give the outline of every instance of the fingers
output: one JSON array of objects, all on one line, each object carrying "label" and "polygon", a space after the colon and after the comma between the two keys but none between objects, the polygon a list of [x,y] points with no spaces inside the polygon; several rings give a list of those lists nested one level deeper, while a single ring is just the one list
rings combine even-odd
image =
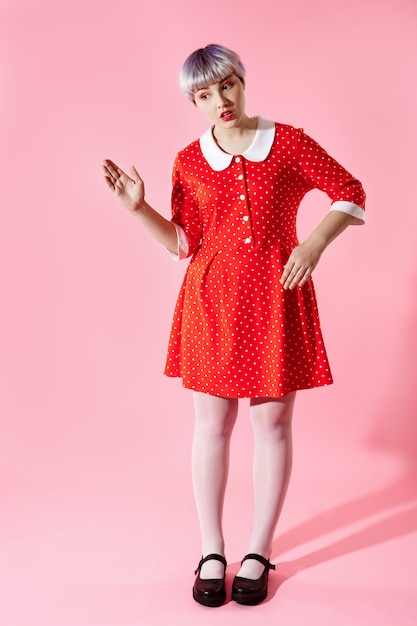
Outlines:
[{"label": "fingers", "polygon": [[287,288],[286,285],[291,272],[293,269],[293,265],[289,260],[285,266],[284,267],[282,275],[279,281],[284,287],[285,288]]},{"label": "fingers", "polygon": [[137,182],[141,181],[141,178],[135,167],[135,166],[132,165],[130,168],[133,180],[134,180]]},{"label": "fingers", "polygon": [[117,180],[126,175],[121,168],[118,167],[115,163],[110,160],[104,160],[102,166],[106,177],[110,179],[114,184]]},{"label": "fingers", "polygon": [[139,174],[133,164],[130,169],[131,171],[131,178],[119,167],[112,161],[108,159],[103,161],[102,166],[103,172],[107,182],[111,187],[111,185],[115,186],[117,182],[121,179],[125,181],[130,180],[134,182],[142,182]]},{"label": "fingers", "polygon": [[312,261],[308,262],[306,259],[300,258],[298,251],[294,251],[290,256],[288,261],[284,267],[280,282],[285,289],[294,289],[297,285],[300,287],[304,286],[310,277],[315,266],[315,265]]},{"label": "fingers", "polygon": [[299,267],[294,264],[292,267],[287,264],[284,269],[284,271],[280,281],[284,289],[294,289],[297,285],[301,287],[306,283],[312,273],[312,269],[310,268]]},{"label": "fingers", "polygon": [[105,182],[109,187],[112,191],[114,189],[115,185],[114,183],[109,176],[105,173],[104,174],[104,178]]},{"label": "fingers", "polygon": [[305,272],[303,276],[301,278],[298,284],[300,286],[298,287],[302,287],[306,284],[312,273],[312,268],[308,268]]},{"label": "fingers", "polygon": [[102,163],[102,169],[106,184],[113,190],[114,190],[117,183],[118,177],[115,165],[111,161],[107,160]]},{"label": "fingers", "polygon": [[106,184],[110,189],[115,197],[130,211],[138,211],[143,204],[144,200],[144,184],[133,164],[130,169],[131,176],[128,175],[110,159],[107,159],[102,162],[102,170]]}]

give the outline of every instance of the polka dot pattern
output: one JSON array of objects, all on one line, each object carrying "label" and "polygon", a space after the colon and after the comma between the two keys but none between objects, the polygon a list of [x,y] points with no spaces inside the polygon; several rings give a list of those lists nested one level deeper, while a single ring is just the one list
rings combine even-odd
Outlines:
[{"label": "polka dot pattern", "polygon": [[171,332],[165,371],[165,375],[181,377],[184,387],[224,397],[282,397],[295,390],[331,384],[332,378],[321,332],[313,284],[311,278],[304,287],[289,291],[282,288],[279,279],[290,252],[298,243],[296,233],[296,217],[301,200],[310,189],[320,188],[334,200],[346,200],[362,206],[364,200],[362,185],[301,130],[276,123],[275,138],[270,153],[264,161],[253,162],[242,156],[235,156],[226,170],[214,171],[208,164],[197,141],[178,154],[174,165],[172,199],[173,221],[183,227],[189,242],[191,259],[177,300]]}]

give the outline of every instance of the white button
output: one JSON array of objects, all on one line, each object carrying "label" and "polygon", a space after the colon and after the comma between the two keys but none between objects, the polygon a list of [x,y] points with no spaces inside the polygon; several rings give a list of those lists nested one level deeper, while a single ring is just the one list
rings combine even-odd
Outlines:
[{"label": "white button", "polygon": [[238,180],[242,180],[243,178],[243,174],[241,174],[238,176]]},{"label": "white button", "polygon": [[243,241],[247,244],[251,243],[251,237],[248,237]]},{"label": "white button", "polygon": [[240,157],[236,157],[235,160],[236,163],[240,163],[241,160]]},{"label": "white button", "polygon": [[249,220],[249,216],[245,215],[244,217],[243,215],[243,221],[247,222]]},{"label": "white button", "polygon": [[240,200],[243,200],[241,201],[245,200],[245,195],[243,194],[240,195]]}]

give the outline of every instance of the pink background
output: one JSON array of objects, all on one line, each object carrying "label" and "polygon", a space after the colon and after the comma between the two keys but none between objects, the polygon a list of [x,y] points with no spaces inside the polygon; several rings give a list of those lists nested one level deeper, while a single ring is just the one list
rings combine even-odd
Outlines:
[{"label": "pink background", "polygon": [[[417,168],[416,88],[417,6],[413,0],[360,0],[226,1],[98,0],[0,0],[0,276],[1,424],[0,449],[0,616],[6,626],[109,626],[253,623],[258,618],[269,624],[371,625],[416,624],[416,524],[416,403],[417,298],[415,181]],[[214,612],[191,601],[191,586],[200,548],[189,473],[189,450],[193,424],[191,394],[162,375],[171,315],[186,263],[175,264],[112,199],[101,178],[100,161],[109,156],[126,168],[134,162],[146,182],[148,200],[168,217],[171,167],[175,152],[206,130],[206,123],[183,97],[176,83],[179,67],[190,51],[213,41],[238,50],[247,66],[247,112],[302,127],[363,181],[368,195],[368,224],[362,228],[352,228],[327,250],[315,275],[323,328],[336,382],[332,387],[299,394],[295,414],[295,471],[273,551],[278,572],[271,577],[270,601],[250,610],[230,603]],[[244,401],[232,450],[232,466],[225,516],[231,576],[245,551],[251,523],[251,432]],[[306,235],[328,209],[327,197],[315,191],[303,202],[299,235]]]}]

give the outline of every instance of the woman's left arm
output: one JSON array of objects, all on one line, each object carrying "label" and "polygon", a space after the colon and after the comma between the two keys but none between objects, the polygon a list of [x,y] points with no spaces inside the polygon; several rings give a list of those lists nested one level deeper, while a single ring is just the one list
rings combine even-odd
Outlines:
[{"label": "woman's left arm", "polygon": [[285,289],[294,289],[298,284],[301,288],[307,281],[318,263],[323,252],[330,243],[351,224],[364,223],[364,212],[366,195],[361,183],[345,169],[315,141],[300,129],[298,133],[298,159],[300,170],[313,189],[317,188],[325,192],[332,200],[332,207],[326,216],[318,226],[304,242],[294,248],[284,268],[280,281]]},{"label": "woman's left arm", "polygon": [[304,242],[294,248],[284,268],[280,281],[285,289],[294,289],[297,285],[301,287],[306,283],[318,263],[323,252],[330,243],[352,223],[352,216],[343,212],[334,210],[328,213],[319,225]]}]

